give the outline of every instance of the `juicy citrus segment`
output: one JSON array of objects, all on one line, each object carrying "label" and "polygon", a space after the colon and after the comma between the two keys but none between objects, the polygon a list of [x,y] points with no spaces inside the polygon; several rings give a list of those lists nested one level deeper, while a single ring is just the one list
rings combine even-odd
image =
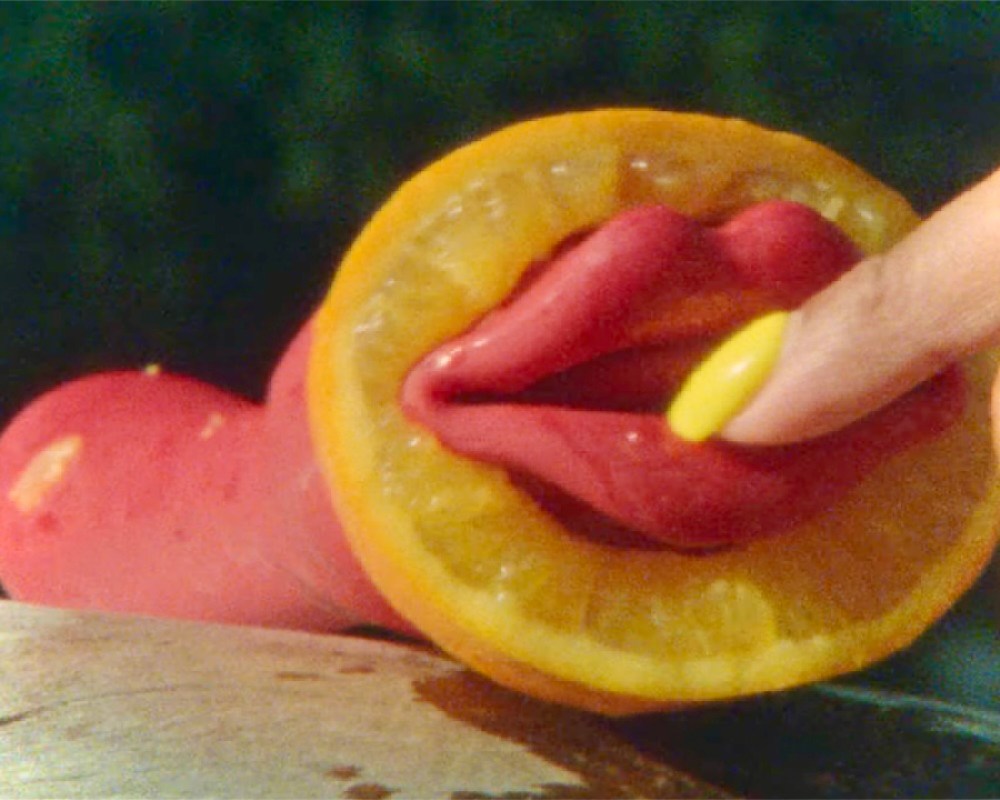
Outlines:
[{"label": "juicy citrus segment", "polygon": [[317,447],[348,535],[369,575],[389,600],[441,647],[501,682],[540,696],[606,712],[623,712],[687,701],[717,699],[782,688],[866,665],[908,643],[941,614],[981,570],[993,546],[999,496],[989,449],[988,390],[993,365],[983,359],[971,368],[972,394],[965,419],[946,435],[887,462],[842,504],[790,533],[763,539],[743,548],[703,556],[624,549],[580,540],[535,506],[499,469],[454,455],[402,415],[397,396],[407,371],[423,356],[505,299],[526,269],[567,237],[633,205],[660,201],[701,218],[721,218],[761,199],[779,197],[806,202],[837,223],[868,253],[883,249],[917,222],[905,201],[835,154],[795,136],[769,132],[742,122],[643,110],[606,110],[559,116],[516,125],[453,153],[407,182],[374,217],[347,255],[318,318],[310,377],[310,405]]}]

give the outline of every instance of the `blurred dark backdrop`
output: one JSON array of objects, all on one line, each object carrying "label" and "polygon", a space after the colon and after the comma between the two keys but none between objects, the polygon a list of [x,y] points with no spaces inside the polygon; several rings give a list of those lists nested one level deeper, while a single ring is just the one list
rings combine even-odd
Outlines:
[{"label": "blurred dark backdrop", "polygon": [[[926,213],[993,167],[1000,156],[1000,4],[992,3],[651,3],[2,4],[0,17],[0,423],[31,396],[58,381],[93,369],[158,362],[256,396],[286,341],[326,290],[338,256],[385,196],[410,172],[464,141],[523,116],[607,104],[651,105],[737,116],[807,135],[842,152],[909,196]],[[1000,706],[1000,655],[986,584],[919,647],[865,678]]]}]

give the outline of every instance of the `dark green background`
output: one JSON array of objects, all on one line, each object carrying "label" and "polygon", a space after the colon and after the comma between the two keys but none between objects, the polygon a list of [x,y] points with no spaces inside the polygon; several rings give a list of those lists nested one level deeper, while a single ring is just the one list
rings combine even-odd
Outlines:
[{"label": "dark green background", "polygon": [[[0,15],[0,421],[53,382],[94,369],[155,361],[256,396],[282,347],[325,290],[338,256],[386,194],[410,172],[463,141],[526,115],[608,104],[650,105],[739,116],[801,133],[832,146],[907,194],[920,211],[929,211],[994,166],[1000,154],[1000,3],[658,4],[155,4],[147,4],[3,4]],[[986,587],[912,654],[872,674],[875,679],[1000,706],[1000,650]]]}]

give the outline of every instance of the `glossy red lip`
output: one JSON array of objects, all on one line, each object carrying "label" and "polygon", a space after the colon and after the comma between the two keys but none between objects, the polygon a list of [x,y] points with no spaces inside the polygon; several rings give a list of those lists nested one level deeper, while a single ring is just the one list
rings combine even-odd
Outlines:
[{"label": "glossy red lip", "polygon": [[631,546],[641,539],[683,548],[705,548],[738,543],[788,529],[826,508],[888,456],[944,430],[962,410],[963,379],[955,367],[873,416],[822,440],[779,448],[743,448],[715,442],[693,445],[670,434],[660,414],[677,382],[710,341],[766,309],[794,307],[856,262],[859,253],[837,228],[803,205],[777,201],[756,205],[718,227],[707,227],[663,206],[627,210],[541,265],[517,294],[462,335],[432,352],[413,368],[402,388],[401,405],[412,419],[433,431],[444,445],[471,458],[503,466],[570,527],[575,523]]}]

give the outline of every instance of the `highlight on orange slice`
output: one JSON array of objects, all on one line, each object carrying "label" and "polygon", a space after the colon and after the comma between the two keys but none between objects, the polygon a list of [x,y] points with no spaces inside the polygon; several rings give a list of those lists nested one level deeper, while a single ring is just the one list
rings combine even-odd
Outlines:
[{"label": "highlight on orange slice", "polygon": [[[983,569],[996,542],[1000,495],[990,448],[989,389],[997,358],[988,354],[965,365],[968,391],[960,419],[943,433],[887,457],[831,506],[773,536],[757,536],[717,549],[633,545],[581,535],[506,468],[457,452],[402,409],[401,392],[416,364],[508,302],[532,267],[544,262],[564,243],[631,209],[664,205],[708,226],[718,224],[765,200],[789,200],[808,206],[845,233],[862,254],[881,251],[915,225],[917,218],[902,198],[841,157],[807,140],[740,121],[643,109],[610,109],[566,114],[520,123],[452,152],[405,183],[376,214],[346,255],[317,318],[310,372],[310,410],[316,447],[351,544],[372,580],[389,601],[442,649],[501,683],[543,698],[605,713],[625,713],[777,690],[859,669],[907,645],[946,611]],[[752,290],[723,297],[699,296],[663,309],[670,325],[715,335],[720,306],[730,326],[760,310]]]}]

